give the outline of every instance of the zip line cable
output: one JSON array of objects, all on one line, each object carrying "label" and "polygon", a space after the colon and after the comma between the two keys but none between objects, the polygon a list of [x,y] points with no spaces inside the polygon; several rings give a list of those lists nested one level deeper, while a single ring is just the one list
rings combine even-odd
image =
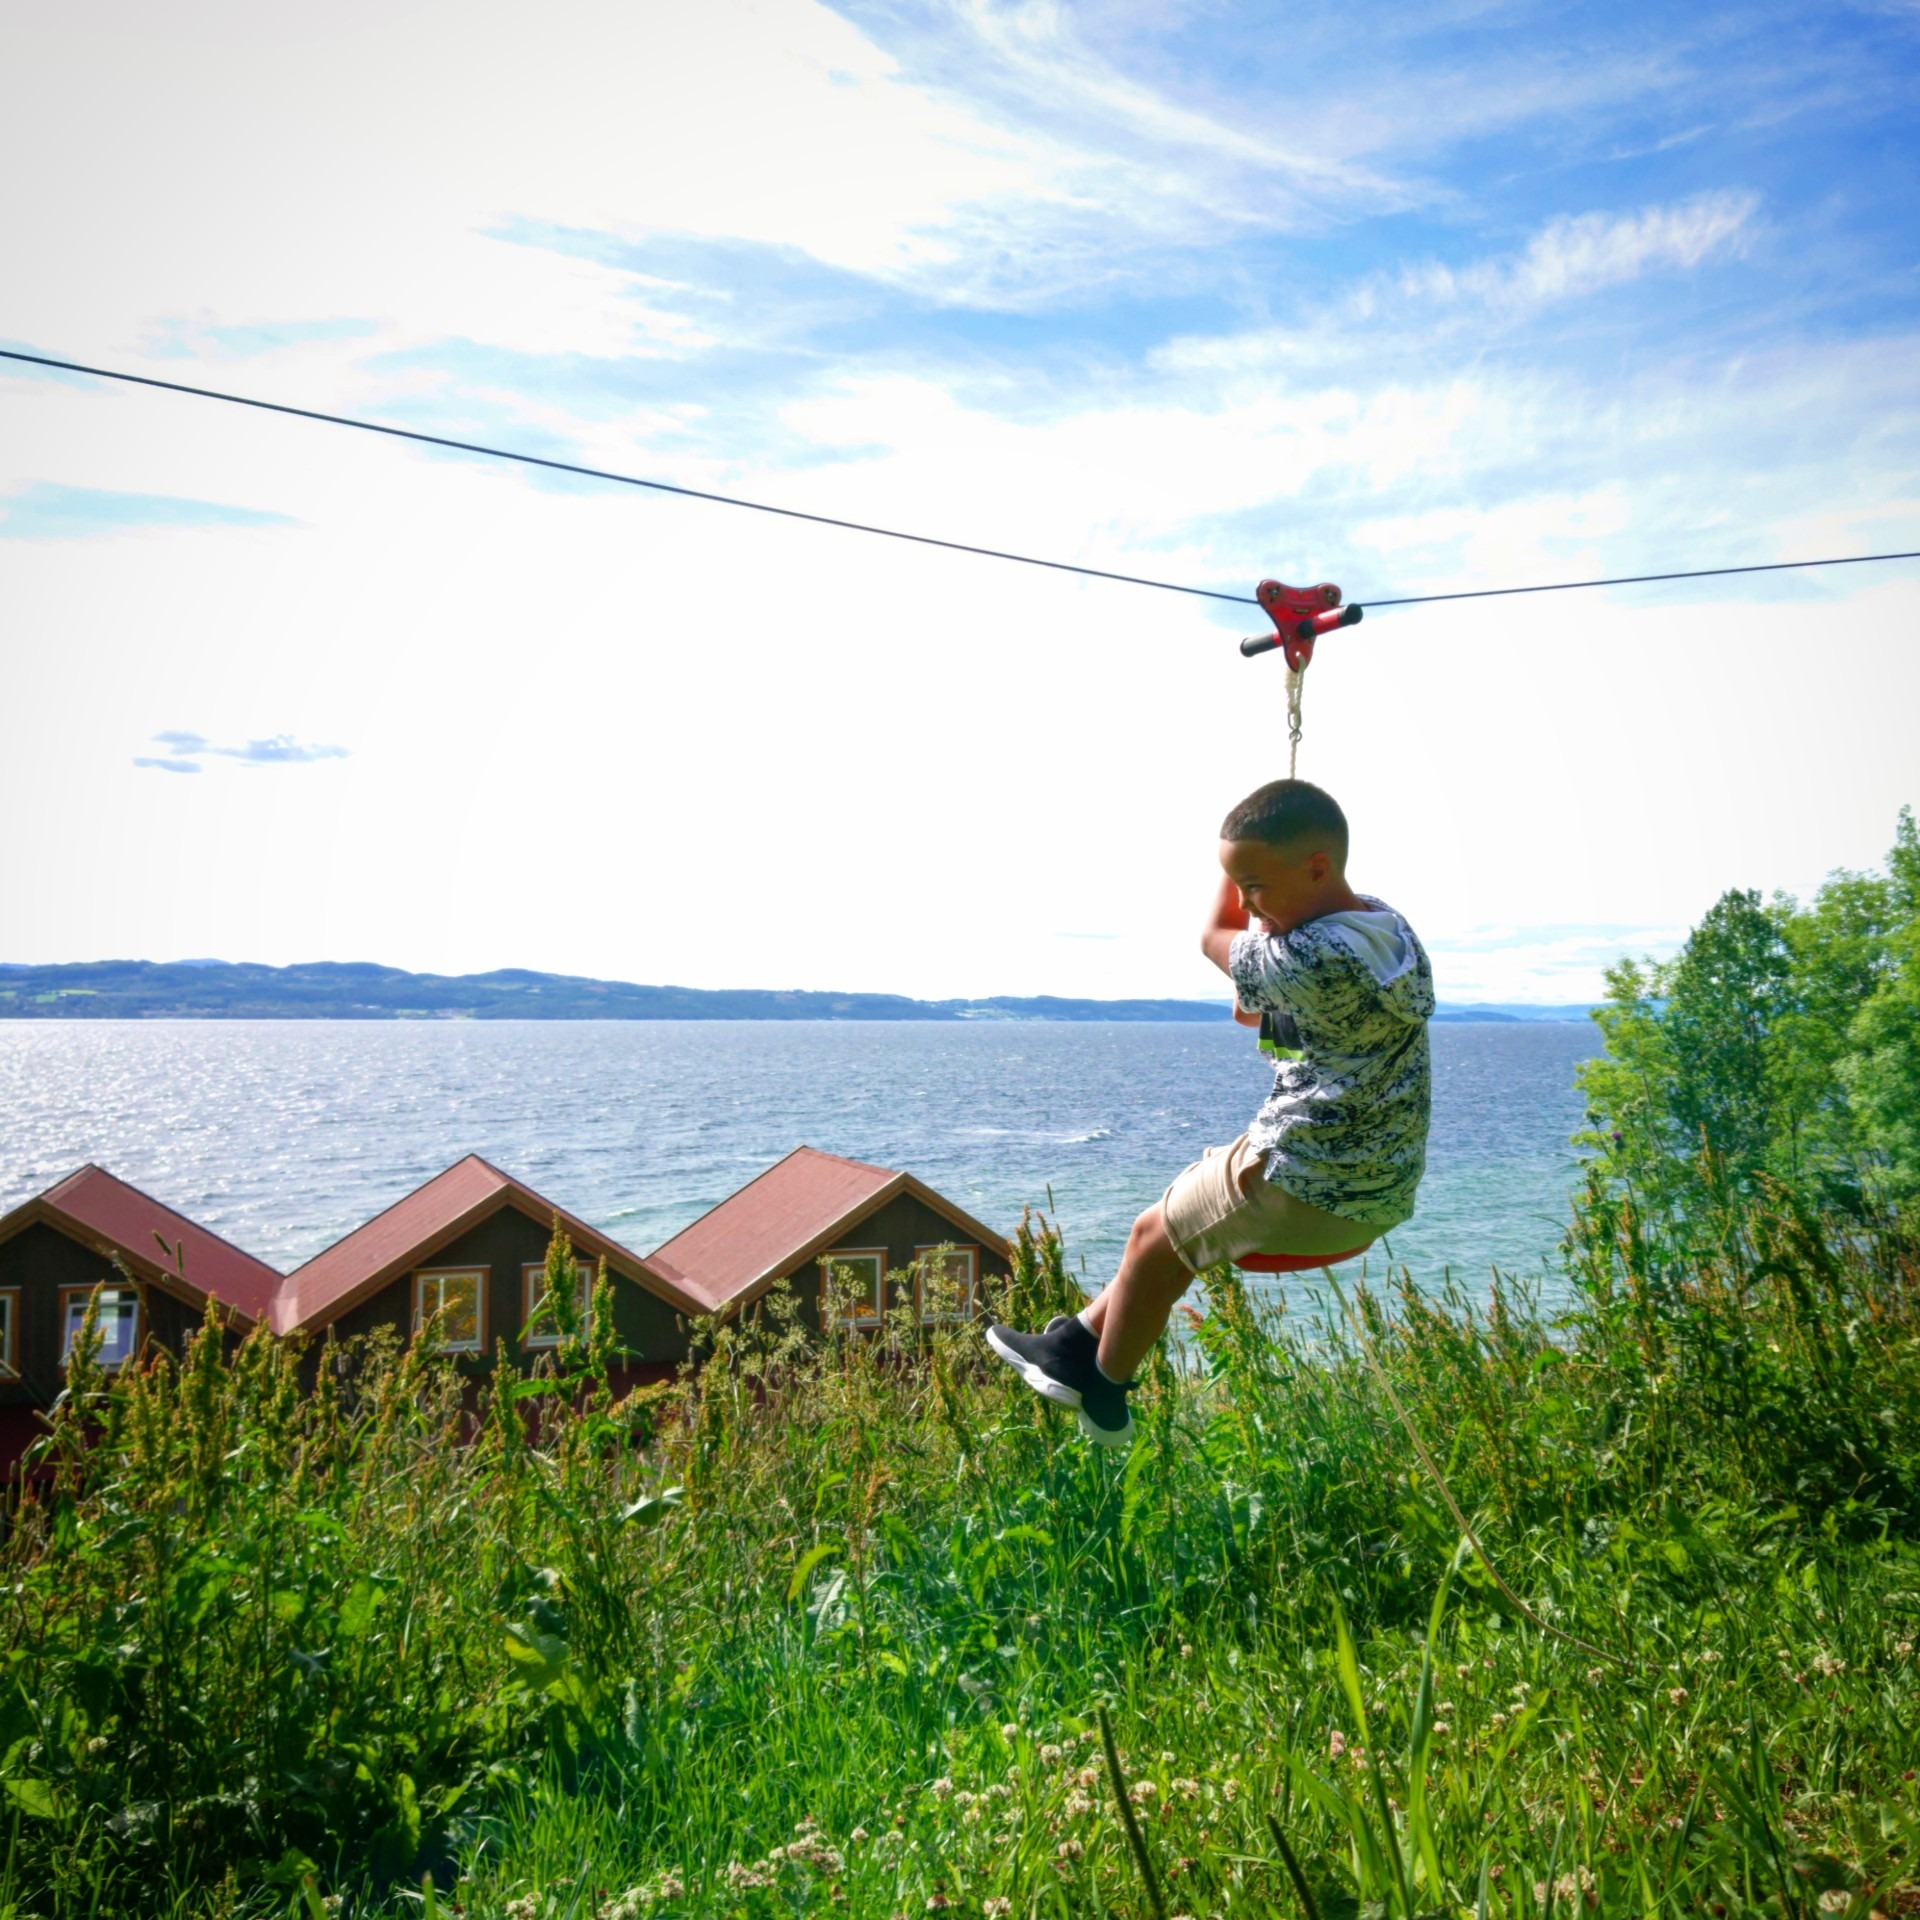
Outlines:
[{"label": "zip line cable", "polygon": [[775,505],[317,410],[171,381],[0,348],[1,358],[230,404],[598,480],[745,509],[791,519],[1126,584],[1131,584],[1236,604],[1257,604],[1251,597],[1173,583],[979,546]]},{"label": "zip line cable", "polygon": [[[2,360],[189,396],[543,469],[855,532],[1123,584],[1128,584],[1238,605],[1260,605],[1249,596],[1105,570],[825,515],[304,407],[1,347]],[[1369,609],[1476,599],[1920,559],[1920,549],[1668,572],[1366,600]]]}]

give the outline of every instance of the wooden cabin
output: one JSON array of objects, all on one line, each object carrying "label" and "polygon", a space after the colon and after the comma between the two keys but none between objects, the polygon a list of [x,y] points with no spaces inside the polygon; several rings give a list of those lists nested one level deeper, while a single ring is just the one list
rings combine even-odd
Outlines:
[{"label": "wooden cabin", "polygon": [[816,1331],[827,1324],[832,1299],[841,1299],[845,1324],[870,1328],[904,1302],[922,1322],[975,1317],[984,1280],[1009,1274],[1006,1240],[911,1175],[801,1146],[646,1257],[635,1254],[476,1155],[460,1160],[286,1276],[99,1167],[88,1165],[0,1218],[0,1475],[13,1467],[64,1385],[65,1355],[97,1290],[102,1366],[117,1369],[158,1348],[178,1355],[216,1299],[236,1336],[261,1323],[283,1336],[356,1335],[386,1325],[404,1340],[433,1322],[441,1348],[474,1375],[491,1369],[498,1340],[523,1364],[558,1343],[549,1315],[535,1316],[544,1291],[546,1251],[556,1219],[572,1239],[584,1291],[602,1261],[613,1287],[619,1385],[665,1377],[688,1355],[692,1320],[742,1311],[783,1280],[795,1288],[803,1321]]},{"label": "wooden cabin", "polygon": [[221,1302],[229,1323],[239,1331],[269,1316],[282,1277],[276,1270],[96,1165],[87,1165],[0,1218],[0,1471],[10,1468],[41,1428],[38,1417],[65,1387],[65,1358],[96,1288],[100,1364],[111,1371],[158,1347],[177,1355],[204,1317],[209,1296]]},{"label": "wooden cabin", "polygon": [[591,1269],[603,1260],[613,1289],[616,1340],[631,1359],[624,1372],[637,1380],[667,1373],[689,1350],[685,1322],[707,1307],[642,1259],[478,1156],[467,1156],[286,1276],[274,1305],[272,1324],[282,1334],[314,1335],[329,1329],[343,1339],[386,1325],[406,1339],[439,1315],[439,1346],[474,1372],[492,1368],[496,1340],[516,1359],[530,1360],[557,1342],[550,1315],[534,1317],[544,1291],[546,1251],[556,1219],[572,1241],[585,1299]]},{"label": "wooden cabin", "polygon": [[983,1279],[1009,1274],[1010,1249],[1006,1240],[913,1176],[801,1146],[648,1255],[648,1266],[712,1313],[738,1313],[782,1280],[794,1287],[804,1322],[816,1331],[826,1325],[831,1297],[842,1299],[841,1318],[854,1325],[877,1327],[885,1313],[906,1302],[920,1320],[976,1317]]}]

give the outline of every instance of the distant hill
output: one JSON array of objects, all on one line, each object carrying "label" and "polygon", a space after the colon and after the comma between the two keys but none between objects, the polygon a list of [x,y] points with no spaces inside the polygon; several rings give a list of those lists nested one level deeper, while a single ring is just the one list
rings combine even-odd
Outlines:
[{"label": "distant hill", "polygon": [[[0,1018],[73,1019],[732,1019],[811,1020],[1215,1022],[1225,1017],[1226,1002],[1167,999],[1101,1000],[1040,996],[928,1001],[890,994],[768,990],[717,990],[631,984],[513,969],[458,976],[420,974],[369,963],[318,962],[284,967],[195,959],[176,962],[108,961],[42,966],[0,965]],[[1586,1007],[1443,1007],[1436,1018],[1452,1022],[1583,1018]]]}]

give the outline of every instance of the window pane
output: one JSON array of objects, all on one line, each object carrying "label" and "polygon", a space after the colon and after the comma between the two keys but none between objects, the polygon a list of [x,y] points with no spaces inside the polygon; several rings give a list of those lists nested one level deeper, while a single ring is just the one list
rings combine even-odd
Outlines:
[{"label": "window pane", "polygon": [[924,1318],[970,1318],[974,1307],[975,1255],[971,1249],[940,1251],[927,1250],[919,1255],[922,1265],[922,1310]]},{"label": "window pane", "polygon": [[828,1295],[838,1316],[870,1320],[879,1318],[883,1257],[877,1253],[835,1253],[825,1256],[829,1276]]},{"label": "window pane", "polygon": [[[95,1362],[105,1368],[123,1364],[133,1353],[137,1322],[138,1305],[136,1296],[124,1290],[103,1290],[99,1296],[96,1317],[98,1345]],[[62,1346],[63,1359],[71,1352],[78,1339],[88,1306],[88,1297],[83,1294],[68,1295],[65,1333]]]},{"label": "window pane", "polygon": [[447,1275],[439,1280],[439,1306],[442,1316],[442,1344],[455,1347],[470,1347],[479,1345],[479,1304],[477,1275]]},{"label": "window pane", "polygon": [[[557,1321],[551,1313],[540,1313],[536,1322],[535,1316],[547,1298],[547,1281],[545,1266],[529,1264],[524,1269],[526,1293],[526,1325],[523,1335],[523,1344],[530,1346],[558,1345],[560,1333]],[[582,1332],[586,1332],[591,1303],[592,1272],[586,1264],[576,1262],[576,1299]]]}]

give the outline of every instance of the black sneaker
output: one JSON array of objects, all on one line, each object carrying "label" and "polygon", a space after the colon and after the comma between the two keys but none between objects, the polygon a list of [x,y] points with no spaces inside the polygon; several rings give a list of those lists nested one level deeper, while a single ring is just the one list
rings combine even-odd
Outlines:
[{"label": "black sneaker", "polygon": [[1019,1372],[1028,1386],[1044,1397],[1077,1411],[1081,1432],[1098,1444],[1122,1448],[1132,1440],[1133,1427],[1125,1398],[1133,1383],[1115,1384],[1096,1365],[1098,1338],[1076,1318],[1057,1315],[1040,1334],[1026,1334],[1000,1324],[990,1326],[985,1337],[996,1355]]}]

